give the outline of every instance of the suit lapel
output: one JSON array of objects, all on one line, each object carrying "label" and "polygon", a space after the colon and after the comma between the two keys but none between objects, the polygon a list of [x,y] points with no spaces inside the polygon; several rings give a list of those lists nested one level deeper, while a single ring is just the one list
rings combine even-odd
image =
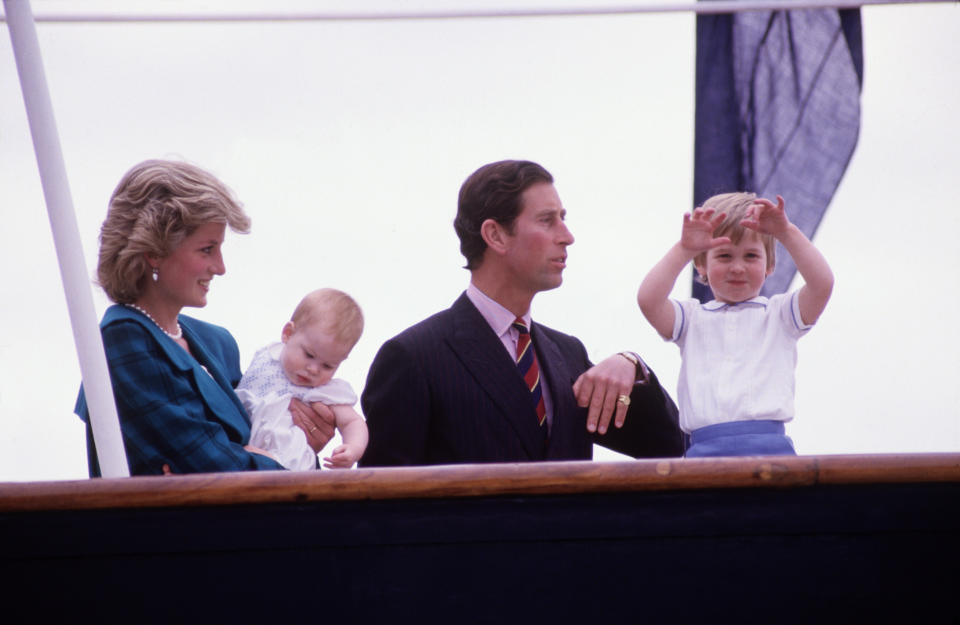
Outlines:
[{"label": "suit lapel", "polygon": [[245,410],[224,373],[218,360],[212,357],[206,346],[204,333],[194,326],[189,319],[181,317],[182,326],[194,357],[190,358],[182,349],[178,350],[185,355],[197,384],[198,389],[208,405],[224,426],[233,429],[241,440],[249,436],[249,423]]},{"label": "suit lapel", "polygon": [[[483,317],[466,296],[462,295],[453,305],[453,334],[446,339],[451,349],[477,384],[502,413],[498,417],[505,419],[516,434],[528,455],[532,459],[542,459],[544,431],[537,423],[535,410],[530,398],[530,393],[519,374],[514,363],[500,341]],[[497,418],[497,415],[478,415],[485,419]]]}]

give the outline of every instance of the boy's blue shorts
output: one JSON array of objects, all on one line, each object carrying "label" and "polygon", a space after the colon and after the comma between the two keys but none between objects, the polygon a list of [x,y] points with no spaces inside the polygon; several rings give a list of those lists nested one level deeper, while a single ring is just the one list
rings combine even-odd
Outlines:
[{"label": "boy's blue shorts", "polygon": [[785,435],[784,425],[781,421],[761,420],[759,421],[741,421],[715,424],[694,430],[690,435],[691,443],[685,454],[687,458],[698,457],[774,455],[797,455],[790,438]]}]

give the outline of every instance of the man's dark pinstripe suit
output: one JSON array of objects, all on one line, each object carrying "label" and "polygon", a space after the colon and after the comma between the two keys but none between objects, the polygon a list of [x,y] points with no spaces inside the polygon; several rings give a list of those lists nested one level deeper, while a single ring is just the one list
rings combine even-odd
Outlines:
[{"label": "man's dark pinstripe suit", "polygon": [[611,427],[605,435],[590,434],[586,429],[586,409],[578,407],[571,388],[574,381],[592,365],[580,340],[535,323],[531,331],[540,364],[553,398],[553,422],[549,440],[544,435],[545,429],[538,426],[528,390],[503,345],[465,294],[451,307],[406,330],[383,345],[372,363],[361,399],[370,432],[370,442],[360,466],[382,466],[590,459],[594,442],[635,457],[682,456],[682,436],[677,424],[677,408],[652,374],[648,385],[635,385],[631,397],[632,402],[622,429]]}]

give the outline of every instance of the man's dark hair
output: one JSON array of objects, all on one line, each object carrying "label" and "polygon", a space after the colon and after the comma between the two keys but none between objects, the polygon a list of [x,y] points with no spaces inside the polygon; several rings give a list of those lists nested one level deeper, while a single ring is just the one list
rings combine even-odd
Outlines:
[{"label": "man's dark hair", "polygon": [[453,224],[460,241],[460,250],[467,260],[466,268],[472,270],[478,267],[487,246],[480,233],[481,225],[488,219],[493,219],[512,232],[514,219],[522,212],[521,197],[526,189],[537,183],[554,183],[551,174],[539,164],[529,161],[504,160],[482,166],[467,178],[460,189],[457,214]]}]

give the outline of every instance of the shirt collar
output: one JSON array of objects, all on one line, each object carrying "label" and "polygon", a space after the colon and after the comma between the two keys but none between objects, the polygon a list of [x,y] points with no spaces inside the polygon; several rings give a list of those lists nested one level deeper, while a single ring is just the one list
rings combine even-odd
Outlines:
[{"label": "shirt collar", "polygon": [[[484,293],[471,282],[465,291],[467,296],[497,335],[501,336],[508,332],[516,318],[514,314]],[[521,317],[530,329],[531,315],[529,310]]]},{"label": "shirt collar", "polygon": [[702,305],[703,309],[710,311],[717,311],[729,307],[733,307],[751,305],[758,305],[766,308],[769,299],[763,296],[757,296],[757,297],[734,304],[713,300]]}]

